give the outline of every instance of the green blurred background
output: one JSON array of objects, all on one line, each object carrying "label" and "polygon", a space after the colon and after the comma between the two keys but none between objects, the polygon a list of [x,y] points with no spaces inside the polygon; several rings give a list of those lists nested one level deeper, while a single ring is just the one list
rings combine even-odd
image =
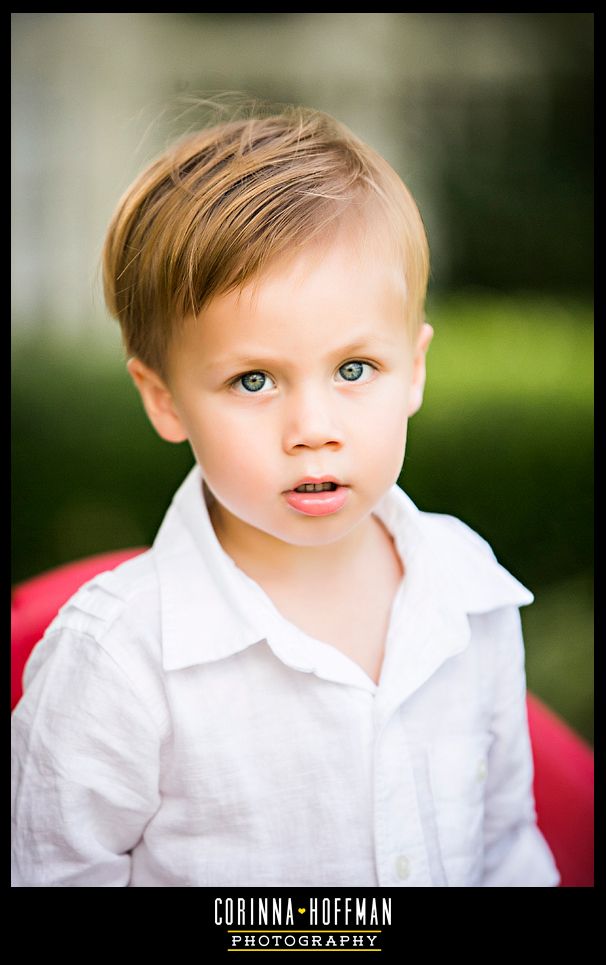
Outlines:
[{"label": "green blurred background", "polygon": [[422,509],[458,515],[489,541],[502,563],[535,593],[535,603],[523,610],[528,686],[593,743],[593,126],[593,19],[591,14],[316,14],[30,14],[13,14],[13,166],[12,539],[13,583],[87,553],[151,543],[174,491],[193,462],[188,445],[171,446],[155,436],[125,370],[118,330],[103,308],[97,270],[105,227],[119,196],[142,166],[172,138],[196,123],[200,116],[186,102],[190,92],[213,98],[228,90],[280,102],[304,103],[330,111],[379,149],[402,175],[420,204],[433,252],[427,315],[436,332],[430,351],[425,405],[410,423],[407,455],[400,483]]}]

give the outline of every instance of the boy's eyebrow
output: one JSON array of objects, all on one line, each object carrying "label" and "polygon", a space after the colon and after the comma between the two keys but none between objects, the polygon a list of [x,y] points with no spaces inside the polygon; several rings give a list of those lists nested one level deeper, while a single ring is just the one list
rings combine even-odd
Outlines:
[{"label": "boy's eyebrow", "polygon": [[[234,354],[217,359],[208,367],[215,368],[227,368],[261,364],[288,364],[288,361],[276,357],[268,356],[263,351],[256,355],[252,354],[242,355]],[[350,355],[363,350],[372,348],[373,343],[379,343],[381,347],[386,348],[392,345],[392,341],[375,334],[361,337],[341,348],[337,348],[328,352],[327,357]]]}]

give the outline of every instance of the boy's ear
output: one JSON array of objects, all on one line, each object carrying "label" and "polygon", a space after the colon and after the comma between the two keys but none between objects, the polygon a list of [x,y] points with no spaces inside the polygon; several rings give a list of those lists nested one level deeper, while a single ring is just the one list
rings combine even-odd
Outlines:
[{"label": "boy's ear", "polygon": [[177,443],[184,441],[188,438],[174,404],[171,392],[159,375],[134,356],[127,361],[127,368],[132,379],[141,396],[145,410],[150,421],[158,434],[167,441]]},{"label": "boy's ear", "polygon": [[409,397],[408,416],[412,416],[420,409],[423,399],[423,395],[426,377],[426,354],[434,333],[432,326],[424,322],[417,338],[414,351],[411,381]]}]

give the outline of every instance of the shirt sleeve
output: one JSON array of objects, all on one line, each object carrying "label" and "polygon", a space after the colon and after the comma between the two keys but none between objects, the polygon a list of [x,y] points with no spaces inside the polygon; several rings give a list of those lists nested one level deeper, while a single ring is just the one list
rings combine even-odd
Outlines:
[{"label": "shirt sleeve", "polygon": [[64,628],[44,638],[34,650],[26,667],[26,691],[12,713],[12,886],[129,886],[132,848],[140,840],[146,825],[159,806],[159,766],[160,738],[153,721],[124,671],[92,636]]},{"label": "shirt sleeve", "polygon": [[559,884],[560,876],[549,848],[537,825],[533,786],[534,771],[526,705],[525,653],[519,608],[508,607],[499,612],[502,632],[499,636],[499,657],[491,719],[492,742],[488,757],[484,828],[484,844],[485,854],[483,887],[518,886],[553,887]]}]

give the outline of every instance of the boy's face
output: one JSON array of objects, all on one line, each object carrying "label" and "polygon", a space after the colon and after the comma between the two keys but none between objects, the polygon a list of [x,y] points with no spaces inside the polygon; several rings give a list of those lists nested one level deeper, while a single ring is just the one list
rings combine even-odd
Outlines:
[{"label": "boy's face", "polygon": [[[314,248],[271,267],[254,285],[215,298],[174,340],[168,360],[168,386],[134,358],[128,368],[141,392],[148,414],[160,436],[174,442],[188,438],[207,484],[218,502],[212,520],[229,531],[231,540],[269,554],[276,540],[294,547],[319,547],[342,540],[367,521],[377,502],[398,479],[404,458],[408,418],[420,406],[425,375],[425,354],[433,331],[425,324],[414,346],[407,331],[404,284],[387,258],[358,254],[359,249],[341,238],[325,249]],[[286,495],[304,478],[329,475],[348,487],[343,507],[324,515],[310,515],[290,506]]]}]

